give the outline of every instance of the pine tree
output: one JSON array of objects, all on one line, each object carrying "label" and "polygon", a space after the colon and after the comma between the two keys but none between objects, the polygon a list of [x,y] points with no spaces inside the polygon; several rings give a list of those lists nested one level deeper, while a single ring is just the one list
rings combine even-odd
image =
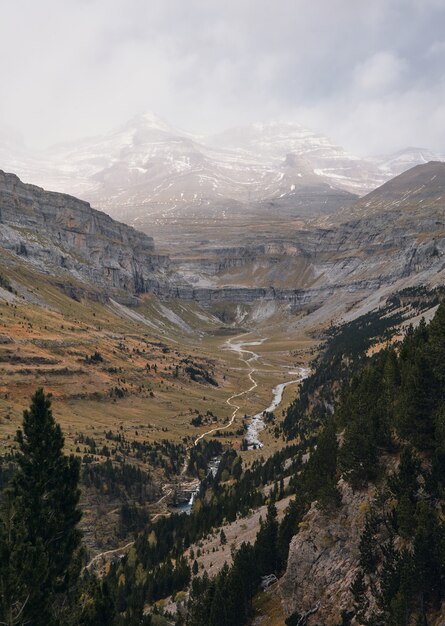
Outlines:
[{"label": "pine tree", "polygon": [[437,391],[441,398],[445,400],[445,303],[441,303],[433,319],[428,327],[429,353],[433,372],[437,381]]},{"label": "pine tree", "polygon": [[280,567],[280,563],[278,547],[278,535],[279,525],[277,519],[277,510],[274,504],[269,503],[265,522],[261,523],[261,527],[258,532],[255,547],[259,571],[261,575],[267,575],[273,573],[278,573]]},{"label": "pine tree", "polygon": [[79,462],[74,456],[66,457],[63,452],[64,440],[60,426],[56,423],[52,414],[50,400],[40,388],[34,396],[29,410],[24,410],[23,425],[16,435],[19,447],[17,472],[12,485],[13,504],[15,511],[11,530],[14,540],[7,552],[9,560],[5,568],[13,567],[15,552],[23,555],[17,574],[26,593],[19,618],[14,622],[5,623],[28,624],[35,626],[49,626],[53,624],[70,624],[75,611],[69,609],[69,602],[79,575],[79,564],[75,557],[80,544],[80,531],[76,528],[81,516],[78,506],[80,492],[78,488],[79,474]]},{"label": "pine tree", "polygon": [[24,612],[29,600],[29,588],[38,585],[39,572],[44,564],[41,551],[32,547],[26,540],[26,530],[17,507],[17,501],[9,488],[2,496],[4,500],[0,520],[0,622],[9,626],[22,624]]},{"label": "pine tree", "polygon": [[434,441],[434,431],[435,427],[433,414],[435,399],[435,383],[428,356],[425,350],[417,349],[409,362],[405,362],[402,368],[402,381],[398,412],[398,429],[401,436],[409,441],[415,446],[422,449],[432,448]]}]

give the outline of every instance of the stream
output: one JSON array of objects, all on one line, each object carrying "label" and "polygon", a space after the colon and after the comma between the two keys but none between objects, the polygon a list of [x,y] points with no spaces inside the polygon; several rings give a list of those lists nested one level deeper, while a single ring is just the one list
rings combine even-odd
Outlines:
[{"label": "stream", "polygon": [[[258,340],[242,341],[235,341],[239,336],[225,342],[222,348],[235,351],[239,356],[240,360],[246,364],[249,369],[247,377],[251,384],[248,388],[229,397],[226,402],[233,410],[228,423],[223,426],[217,426],[203,433],[196,438],[193,445],[197,445],[199,441],[215,432],[227,429],[232,426],[241,407],[235,400],[249,393],[259,386],[253,375],[257,371],[253,365],[261,356],[248,348],[261,345],[268,339],[264,338]],[[297,376],[291,380],[277,384],[272,391],[272,401],[269,406],[251,417],[245,437],[249,449],[263,448],[263,444],[260,438],[260,433],[266,427],[265,418],[266,414],[274,411],[280,404],[286,387],[300,382],[309,375],[310,369],[303,367],[299,367],[293,370],[289,371],[289,375]],[[172,507],[172,510],[179,513],[184,512],[189,514],[196,496],[199,492],[200,484],[192,493],[189,501]],[[208,466],[208,473],[216,474],[219,464],[219,457],[211,460]]]},{"label": "stream", "polygon": [[[226,425],[216,427],[198,436],[193,443],[194,446],[205,437],[213,432],[230,428],[233,424],[241,406],[236,403],[236,399],[245,395],[257,388],[258,384],[253,375],[257,371],[253,364],[260,358],[259,354],[245,348],[261,345],[267,338],[251,341],[239,341],[235,343],[235,339],[239,339],[242,335],[224,342],[223,348],[235,351],[248,368],[247,378],[251,384],[248,388],[229,397],[225,402],[233,409],[229,421]],[[246,436],[249,449],[263,448],[263,444],[260,439],[260,433],[265,427],[265,413],[274,411],[281,403],[284,391],[287,386],[300,382],[310,374],[309,368],[299,367],[287,373],[297,378],[276,385],[272,391],[272,402],[267,408],[251,417]],[[196,487],[191,491],[189,500],[183,503],[168,507],[171,512],[190,514],[195,497],[199,493],[200,481],[195,481]],[[103,552],[95,556],[84,568],[88,570],[100,561],[120,552],[124,553],[134,543],[133,541],[124,546]],[[207,477],[211,472],[214,476],[218,469],[220,458],[216,457],[209,462]],[[165,484],[162,495],[157,504],[171,496],[173,489],[172,485]],[[152,517],[152,521],[161,516],[169,513],[158,513]],[[187,469],[185,464],[182,474]]]},{"label": "stream", "polygon": [[245,438],[249,449],[255,449],[262,448],[263,444],[259,437],[260,432],[265,428],[265,414],[273,412],[281,403],[284,391],[287,386],[298,383],[308,376],[310,370],[302,367],[291,373],[298,374],[298,378],[277,385],[272,389],[273,399],[269,407],[250,418],[250,423],[247,429]]}]

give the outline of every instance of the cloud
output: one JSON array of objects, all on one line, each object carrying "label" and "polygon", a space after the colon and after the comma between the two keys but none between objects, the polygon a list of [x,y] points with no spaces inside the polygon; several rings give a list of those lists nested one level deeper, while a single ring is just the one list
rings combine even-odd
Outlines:
[{"label": "cloud", "polygon": [[374,54],[355,68],[355,79],[356,87],[366,93],[377,94],[385,94],[396,90],[402,80],[406,65],[400,58],[389,52],[384,51]]},{"label": "cloud", "polygon": [[0,25],[0,52],[3,60],[0,105],[1,123],[17,129],[33,145],[40,146],[105,131],[146,110],[153,110],[177,127],[206,132],[234,125],[273,118],[290,119],[312,126],[361,153],[397,148],[404,144],[419,144],[445,150],[444,96],[445,38],[443,32],[445,6],[442,0],[374,0],[368,3],[349,0],[187,0],[17,0],[4,5]]}]

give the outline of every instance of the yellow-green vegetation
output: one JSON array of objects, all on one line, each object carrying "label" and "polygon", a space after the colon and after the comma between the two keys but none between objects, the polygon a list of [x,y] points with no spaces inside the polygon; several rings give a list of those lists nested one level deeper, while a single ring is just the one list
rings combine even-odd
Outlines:
[{"label": "yellow-green vegetation", "polygon": [[285,626],[285,617],[282,606],[280,597],[278,591],[274,588],[258,593],[253,600],[254,619],[261,620],[261,624],[265,626]]},{"label": "yellow-green vegetation", "polygon": [[[273,312],[273,319],[249,318],[248,306],[242,309],[243,325],[236,323],[238,306],[227,304],[206,309],[195,303],[172,300],[164,302],[149,294],[135,298],[123,293],[113,299],[62,273],[50,277],[6,252],[0,252],[0,272],[6,281],[0,291],[0,454],[4,456],[16,447],[15,434],[25,408],[36,388],[41,387],[52,396],[54,411],[63,429],[66,449],[84,460],[82,500],[84,541],[94,554],[127,542],[133,524],[142,527],[146,514],[165,515],[174,496],[184,499],[189,481],[185,472],[190,449],[199,437],[218,440],[225,446],[241,449],[247,416],[256,414],[270,405],[273,387],[294,378],[293,367],[308,363],[315,341],[299,332],[293,322],[298,319],[282,309]],[[241,452],[246,466],[260,456],[267,457],[283,446],[283,437],[275,431],[282,418],[282,409],[294,396],[296,384],[285,389],[283,401],[261,436],[265,448]],[[256,342],[252,348],[259,357],[250,362],[246,353],[236,351],[233,346],[242,342]],[[120,467],[126,464],[135,465],[144,476],[119,475]],[[122,511],[123,502],[129,502],[130,509]],[[115,475],[107,463],[115,464]]]},{"label": "yellow-green vegetation", "polygon": [[[72,279],[44,276],[19,263],[12,264],[7,252],[8,263],[3,272],[13,287],[18,286],[19,294],[0,300],[0,396],[1,450],[10,447],[23,410],[36,387],[40,386],[53,395],[53,402],[66,436],[66,445],[69,450],[79,452],[78,439],[80,432],[94,438],[99,451],[105,443],[105,433],[110,430],[122,432],[128,441],[158,441],[166,438],[173,442],[191,445],[196,437],[220,425],[227,428],[212,434],[225,443],[239,445],[243,416],[255,414],[270,404],[272,387],[292,378],[292,367],[306,362],[315,341],[286,328],[286,315],[281,311],[274,316],[275,336],[270,336],[271,323],[258,324],[258,330],[253,333],[231,324],[226,324],[210,310],[203,309],[197,304],[177,301],[161,302],[153,295],[146,295],[135,305],[130,306],[100,297]],[[227,341],[236,337],[236,341],[265,340],[254,348],[259,357],[251,366],[227,345]],[[232,427],[226,427],[234,409],[226,401],[232,395],[245,391],[250,385],[248,373],[255,368],[256,388],[235,400],[240,407]],[[267,428],[263,434],[271,452],[281,445]],[[286,389],[283,406],[295,392],[295,385]],[[203,424],[193,426],[190,421],[197,416],[204,416]],[[194,377],[195,368],[209,377],[211,384],[200,376]]]}]

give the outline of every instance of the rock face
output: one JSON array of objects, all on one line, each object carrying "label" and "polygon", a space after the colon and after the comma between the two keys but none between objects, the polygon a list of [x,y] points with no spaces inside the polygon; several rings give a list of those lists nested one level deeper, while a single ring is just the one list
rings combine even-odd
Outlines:
[{"label": "rock face", "polygon": [[318,606],[318,610],[308,618],[307,626],[336,626],[342,622],[341,612],[352,608],[352,595],[350,589],[358,568],[358,548],[360,537],[364,524],[365,512],[370,495],[362,493],[353,494],[348,485],[342,481],[338,484],[342,494],[342,506],[332,515],[325,515],[314,504],[303,520],[300,531],[291,541],[286,571],[280,582],[280,593],[286,614],[290,615],[296,611],[301,614],[308,612]]},{"label": "rock face", "polygon": [[[182,295],[186,298],[252,301],[261,298],[288,302],[297,308],[302,305],[319,305],[335,291],[366,295],[399,282],[398,288],[417,284],[442,282],[445,264],[445,164],[432,162],[412,169],[374,191],[340,214],[338,221],[325,228],[298,229],[279,239],[263,237],[263,241],[230,248],[203,246],[186,259],[176,258],[177,270],[190,285]],[[218,287],[220,292],[212,294]]]},{"label": "rock face", "polygon": [[220,302],[250,304],[261,301],[278,301],[294,310],[317,307],[332,297],[353,303],[397,284],[397,288],[443,281],[445,264],[445,163],[431,163],[414,168],[366,196],[340,215],[339,222],[323,228],[298,228],[280,238],[265,236],[243,246],[210,246],[205,243],[188,256],[175,258],[174,264],[168,257],[156,254],[152,238],[93,209],[86,203],[69,196],[45,191],[37,187],[23,184],[15,175],[0,173],[0,245],[45,272],[69,273],[73,277],[104,289],[121,290],[131,294],[152,292],[162,298],[177,298],[209,305]]},{"label": "rock face", "polygon": [[227,301],[249,304],[261,300],[283,302],[295,310],[320,306],[335,294],[339,303],[346,299],[358,301],[396,285],[397,289],[418,284],[436,284],[443,281],[445,272],[445,164],[433,162],[410,170],[369,194],[340,215],[337,223],[323,228],[299,229],[280,239],[264,237],[260,240],[233,247],[203,245],[188,255],[175,257],[175,270],[182,280],[173,284],[154,282],[150,288],[163,297],[176,297],[188,300],[196,300],[205,305]]},{"label": "rock face", "polygon": [[38,187],[22,183],[17,176],[0,171],[0,245],[47,273],[70,273],[73,277],[106,289],[124,290],[135,293],[147,290],[147,286],[154,277],[163,273],[168,266],[168,257],[155,254],[153,239],[129,227],[114,220],[105,214],[92,209],[89,204],[67,195],[45,191]]},{"label": "rock face", "polygon": [[416,166],[392,179],[368,194],[340,213],[340,219],[363,218],[383,212],[387,214],[394,211],[402,212],[406,218],[414,214],[421,216],[424,210],[431,209],[443,210],[445,203],[445,163],[438,161],[431,161],[425,164]]}]

